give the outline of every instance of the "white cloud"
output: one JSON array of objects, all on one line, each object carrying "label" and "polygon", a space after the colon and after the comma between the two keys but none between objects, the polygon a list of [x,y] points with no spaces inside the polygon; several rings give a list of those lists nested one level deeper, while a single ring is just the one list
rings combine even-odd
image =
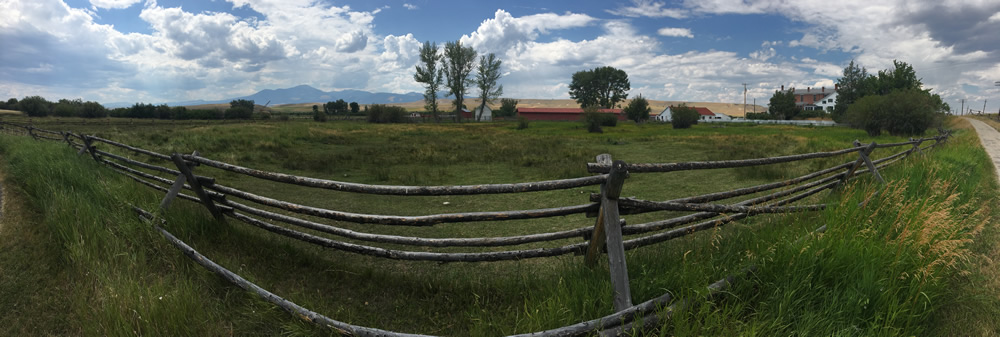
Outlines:
[{"label": "white cloud", "polygon": [[460,43],[474,47],[478,51],[485,53],[491,52],[501,54],[512,52],[522,49],[524,44],[535,39],[541,34],[547,34],[549,31],[587,26],[597,20],[585,14],[566,13],[562,15],[550,13],[537,14],[516,18],[506,11],[500,9],[495,12],[494,17],[483,21],[474,33],[461,36]]},{"label": "white cloud", "polygon": [[143,0],[90,0],[90,2],[93,6],[97,8],[110,9],[122,9],[130,7],[135,4],[140,2]]},{"label": "white cloud", "polygon": [[337,39],[336,44],[337,51],[347,53],[352,53],[363,49],[367,44],[368,39],[362,31],[357,30],[355,31],[343,34]]},{"label": "white cloud", "polygon": [[661,28],[657,31],[659,35],[665,36],[695,38],[690,29],[684,28],[675,28],[665,27]]},{"label": "white cloud", "polygon": [[405,3],[403,4],[404,8],[405,8],[409,10],[415,10],[419,8],[418,6],[409,3]]},{"label": "white cloud", "polygon": [[648,0],[632,0],[632,6],[628,7],[619,7],[618,9],[610,10],[606,10],[606,12],[616,15],[628,17],[645,17],[660,18],[667,17],[679,19],[687,17],[687,11],[680,9],[664,8],[665,3]]}]

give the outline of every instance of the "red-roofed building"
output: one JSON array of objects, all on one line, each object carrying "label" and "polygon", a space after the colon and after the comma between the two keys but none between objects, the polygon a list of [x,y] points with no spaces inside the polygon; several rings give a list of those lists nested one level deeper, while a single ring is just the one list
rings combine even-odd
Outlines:
[{"label": "red-roofed building", "polygon": [[[517,114],[527,120],[569,121],[578,121],[582,119],[583,109],[579,108],[517,108]],[[620,121],[624,121],[626,116],[623,114],[621,109],[599,109],[598,112],[614,114]]]}]

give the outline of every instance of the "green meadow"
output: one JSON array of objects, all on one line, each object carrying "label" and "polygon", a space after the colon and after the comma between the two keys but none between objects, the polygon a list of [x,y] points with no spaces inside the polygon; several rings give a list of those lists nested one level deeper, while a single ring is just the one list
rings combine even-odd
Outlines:
[{"label": "green meadow", "polygon": [[[626,253],[634,303],[667,293],[696,303],[676,313],[649,335],[997,335],[996,273],[981,267],[995,254],[997,185],[990,161],[972,130],[953,120],[954,136],[944,145],[906,159],[882,171],[889,184],[881,186],[869,175],[804,202],[829,204],[826,211],[757,217]],[[335,335],[333,331],[305,322],[234,286],[186,258],[132,212],[128,204],[155,210],[163,194],[138,184],[61,143],[33,141],[30,137],[0,135],[4,206],[0,234],[0,335]],[[300,120],[235,123],[82,123],[76,119],[32,119],[36,127],[94,135],[162,153],[192,153],[242,166],[312,177],[371,184],[410,185],[448,185],[525,182],[587,176],[586,164],[603,152],[630,163],[694,161],[753,158],[843,149],[853,141],[886,143],[904,140],[888,136],[869,138],[863,131],[844,128],[732,125],[702,125],[676,131],[667,124],[624,123],[590,134],[580,122],[534,122],[520,131],[515,123],[374,124],[352,121],[313,122]],[[607,263],[587,268],[581,255],[478,264],[393,261],[326,249],[274,235],[231,219],[218,223],[201,205],[177,199],[167,214],[165,228],[211,259],[280,296],[339,321],[401,332],[461,336],[494,336],[550,329],[613,313]],[[541,208],[585,204],[597,186],[556,191],[484,196],[399,197],[336,192],[274,183],[201,166],[194,172],[217,178],[219,183],[286,201],[351,212],[402,215]],[[856,159],[846,156],[748,168],[633,174],[625,181],[622,196],[659,200],[734,189],[794,177]],[[519,235],[593,226],[594,219],[580,215],[534,220],[442,224],[431,227],[399,227],[326,221],[351,230],[422,237],[474,237]],[[753,265],[757,269],[727,292],[705,302],[706,285]],[[663,219],[680,213],[658,212],[623,216],[630,225]],[[550,243],[515,246],[524,249],[582,242],[580,237]],[[489,251],[503,248],[446,248],[433,251]],[[885,157],[906,148],[876,150],[874,157]],[[100,143],[99,150],[128,154]],[[823,224],[829,229],[823,234],[809,234]],[[169,166],[138,154],[130,157]],[[425,248],[384,245],[388,248],[419,250]],[[3,121],[21,122],[24,118],[4,116]]]}]

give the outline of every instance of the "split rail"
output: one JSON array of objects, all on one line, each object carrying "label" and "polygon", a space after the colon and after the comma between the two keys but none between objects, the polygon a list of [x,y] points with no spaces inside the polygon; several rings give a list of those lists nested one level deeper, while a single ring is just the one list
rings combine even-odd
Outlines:
[{"label": "split rail", "polygon": [[[239,166],[204,156],[195,151],[190,154],[162,154],[96,136],[46,130],[24,125],[0,122],[0,132],[29,136],[35,139],[64,142],[110,168],[140,183],[165,193],[159,209],[153,213],[140,209],[135,210],[185,254],[208,269],[296,315],[348,335],[373,336],[409,336],[413,335],[353,325],[335,320],[301,307],[251,283],[205,257],[161,227],[159,213],[168,209],[173,199],[180,198],[201,204],[219,221],[233,219],[275,234],[335,250],[395,260],[453,262],[481,262],[519,260],[572,254],[585,255],[584,262],[593,267],[607,254],[615,314],[564,327],[532,333],[524,336],[574,336],[598,332],[612,335],[634,326],[649,325],[649,320],[632,322],[638,316],[655,317],[656,308],[675,308],[669,293],[634,306],[630,290],[625,251],[680,238],[759,214],[817,211],[826,208],[825,204],[790,205],[818,193],[833,188],[861,174],[869,173],[884,183],[879,170],[908,156],[921,153],[946,141],[951,134],[943,130],[938,136],[887,144],[853,142],[851,147],[840,150],[756,159],[665,163],[627,163],[604,153],[586,167],[594,175],[576,178],[520,183],[449,186],[415,186],[373,185],[306,177]],[[214,178],[197,174],[204,171],[203,166],[268,181],[302,187],[355,193],[398,196],[452,196],[539,192],[599,186],[600,193],[591,194],[585,203],[549,208],[419,215],[413,216],[370,214],[330,209],[285,201],[226,185]],[[630,175],[756,166],[848,156],[844,163],[791,179],[736,189],[662,201],[646,200],[621,196],[624,184]],[[338,225],[346,222],[371,225],[430,227],[445,223],[495,222],[569,216],[579,214],[595,217],[594,224],[566,230],[503,237],[441,238],[379,234],[349,229]],[[627,224],[621,216],[658,211],[682,211],[688,214],[637,224]],[[506,248],[512,246],[568,240],[580,242],[527,249]],[[900,148],[904,150],[875,160],[871,159],[875,149]],[[709,286],[712,293],[724,290],[732,280],[732,275]],[[435,252],[426,249],[464,247],[468,252]],[[420,250],[401,249],[397,246],[424,247]],[[485,247],[504,247],[499,250],[483,251]]]}]

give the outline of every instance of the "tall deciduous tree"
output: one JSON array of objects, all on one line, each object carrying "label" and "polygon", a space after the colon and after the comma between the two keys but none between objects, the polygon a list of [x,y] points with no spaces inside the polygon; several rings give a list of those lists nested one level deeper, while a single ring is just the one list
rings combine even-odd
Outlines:
[{"label": "tall deciduous tree", "polygon": [[569,93],[571,98],[575,99],[582,107],[596,106],[606,108],[612,108],[619,102],[624,101],[627,97],[627,91],[631,89],[627,74],[622,70],[607,66],[588,70],[577,72],[573,75]]},{"label": "tall deciduous tree", "polygon": [[444,54],[444,70],[446,81],[446,85],[449,89],[449,96],[454,96],[455,98],[453,102],[457,116],[460,116],[460,112],[463,106],[467,86],[471,85],[472,81],[469,77],[474,66],[477,54],[475,50],[471,47],[463,47],[460,41],[446,43]]},{"label": "tall deciduous tree", "polygon": [[438,68],[438,64],[442,59],[444,55],[439,54],[439,50],[436,44],[432,44],[430,41],[426,41],[420,49],[420,56],[421,64],[416,66],[416,71],[414,75],[414,80],[422,84],[426,87],[424,95],[425,103],[425,109],[431,112],[436,121],[438,114],[438,105],[437,101],[438,91],[442,83],[442,70]]},{"label": "tall deciduous tree", "polygon": [[496,57],[494,53],[490,53],[487,55],[481,56],[475,81],[480,91],[481,100],[482,100],[479,110],[476,116],[476,121],[480,120],[487,104],[499,98],[503,93],[503,86],[496,83],[501,76],[500,68],[502,63],[500,59]]}]

